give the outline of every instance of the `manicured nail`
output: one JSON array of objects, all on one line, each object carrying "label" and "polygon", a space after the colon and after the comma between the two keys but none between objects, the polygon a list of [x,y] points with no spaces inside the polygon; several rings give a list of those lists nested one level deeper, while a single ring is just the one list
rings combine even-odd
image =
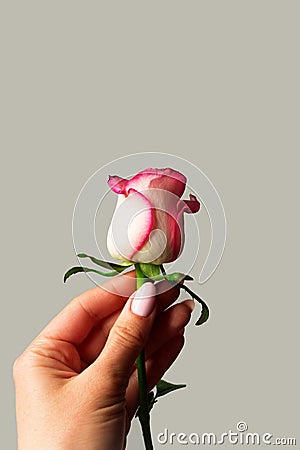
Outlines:
[{"label": "manicured nail", "polygon": [[156,299],[156,289],[153,283],[149,282],[145,282],[135,293],[131,305],[131,309],[133,313],[139,316],[146,317],[153,311],[155,305]]}]

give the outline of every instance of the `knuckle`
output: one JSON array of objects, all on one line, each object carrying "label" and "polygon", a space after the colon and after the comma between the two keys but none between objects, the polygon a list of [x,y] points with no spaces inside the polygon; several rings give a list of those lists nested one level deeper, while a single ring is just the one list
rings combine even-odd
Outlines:
[{"label": "knuckle", "polygon": [[13,375],[14,379],[18,378],[22,371],[23,372],[24,363],[24,359],[25,357],[23,352],[22,354],[18,356],[15,360],[13,364]]},{"label": "knuckle", "polygon": [[127,324],[119,324],[116,326],[115,333],[116,339],[118,343],[119,343],[125,347],[130,348],[139,348],[143,343],[144,339],[144,335],[142,331],[142,330],[137,327],[132,327]]}]

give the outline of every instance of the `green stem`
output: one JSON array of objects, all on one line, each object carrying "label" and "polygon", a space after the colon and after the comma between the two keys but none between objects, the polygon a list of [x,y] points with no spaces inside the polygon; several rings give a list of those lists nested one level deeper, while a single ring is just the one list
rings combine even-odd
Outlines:
[{"label": "green stem", "polygon": [[166,275],[166,272],[163,265],[161,263],[160,267],[161,273],[164,275]]},{"label": "green stem", "polygon": [[139,387],[139,397],[140,401],[139,418],[141,426],[146,450],[153,450],[153,446],[152,441],[150,425],[150,418],[148,402],[148,393],[146,377],[145,363],[145,359],[144,350],[140,354],[137,359],[137,364]]},{"label": "green stem", "polygon": [[[150,416],[149,412],[148,395],[145,362],[145,358],[144,349],[140,354],[137,359],[137,365],[139,388],[139,396],[140,404],[138,417],[139,417],[140,422],[142,430],[145,447],[146,450],[153,450],[153,446],[152,441],[150,425]],[[136,286],[138,290],[141,287],[143,283],[147,281],[144,275],[140,269],[139,264],[135,264],[136,276]]]}]

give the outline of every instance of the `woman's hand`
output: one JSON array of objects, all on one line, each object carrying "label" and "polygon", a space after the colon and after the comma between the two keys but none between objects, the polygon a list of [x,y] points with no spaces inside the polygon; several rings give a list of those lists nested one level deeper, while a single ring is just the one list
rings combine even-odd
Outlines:
[{"label": "woman's hand", "polygon": [[116,277],[101,287],[97,287],[75,298],[37,337],[17,360],[14,367],[14,374],[16,390],[18,437],[19,450],[120,450],[124,448],[131,421],[138,406],[138,384],[135,360],[145,346],[148,389],[152,389],[175,360],[184,345],[183,333],[194,306],[193,301],[189,300],[169,307],[179,296],[179,287],[169,288],[167,280],[154,285],[148,282],[134,294],[136,282],[134,270],[124,275]]}]

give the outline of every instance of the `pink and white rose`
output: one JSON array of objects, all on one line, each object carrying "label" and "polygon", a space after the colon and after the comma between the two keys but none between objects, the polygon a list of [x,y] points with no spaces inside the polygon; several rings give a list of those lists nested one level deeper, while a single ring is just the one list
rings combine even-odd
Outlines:
[{"label": "pink and white rose", "polygon": [[107,240],[107,247],[113,258],[143,263],[161,264],[173,261],[178,258],[183,248],[184,242],[184,213],[196,213],[200,207],[200,203],[194,195],[190,194],[190,200],[181,200],[186,184],[186,177],[179,172],[169,168],[159,169],[147,168],[128,180],[117,176],[110,176],[108,183],[112,191],[118,194],[118,199],[116,207],[108,233]]}]

